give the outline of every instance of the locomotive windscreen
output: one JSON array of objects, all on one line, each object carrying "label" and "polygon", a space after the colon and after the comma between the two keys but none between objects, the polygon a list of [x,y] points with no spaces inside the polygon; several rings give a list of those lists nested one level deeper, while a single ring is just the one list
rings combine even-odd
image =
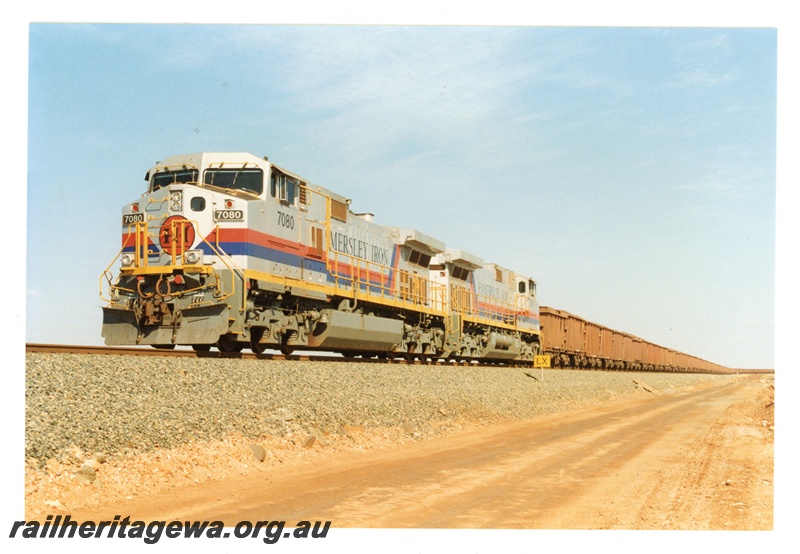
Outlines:
[{"label": "locomotive windscreen", "polygon": [[161,171],[154,174],[152,178],[151,191],[155,191],[161,188],[172,184],[185,183],[197,183],[199,174],[198,169],[183,169],[175,171]]},{"label": "locomotive windscreen", "polygon": [[227,189],[244,190],[259,195],[263,190],[263,170],[258,168],[250,169],[207,169],[204,173],[204,184]]}]

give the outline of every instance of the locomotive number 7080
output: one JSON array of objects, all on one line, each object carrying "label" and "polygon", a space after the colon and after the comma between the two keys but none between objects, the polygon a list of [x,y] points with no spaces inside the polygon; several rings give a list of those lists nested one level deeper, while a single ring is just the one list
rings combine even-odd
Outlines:
[{"label": "locomotive number 7080", "polygon": [[140,222],[144,221],[144,214],[140,213],[136,214],[124,214],[122,221],[123,225],[129,225]]},{"label": "locomotive number 7080", "polygon": [[295,220],[293,216],[279,211],[278,214],[278,225],[290,229],[294,229]]},{"label": "locomotive number 7080", "polygon": [[244,219],[242,210],[225,210],[222,209],[214,211],[214,219],[217,220],[236,221],[240,221]]}]

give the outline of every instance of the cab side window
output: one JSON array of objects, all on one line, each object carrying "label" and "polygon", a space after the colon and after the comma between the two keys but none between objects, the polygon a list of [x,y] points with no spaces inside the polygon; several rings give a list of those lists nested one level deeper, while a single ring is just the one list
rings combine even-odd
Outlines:
[{"label": "cab side window", "polygon": [[270,184],[270,195],[285,204],[294,205],[299,191],[299,184],[293,179],[285,175],[273,171],[271,175]]}]

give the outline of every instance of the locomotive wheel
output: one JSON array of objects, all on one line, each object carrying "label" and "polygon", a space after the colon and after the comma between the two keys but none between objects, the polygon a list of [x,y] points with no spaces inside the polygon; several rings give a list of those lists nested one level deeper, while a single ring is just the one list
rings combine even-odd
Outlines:
[{"label": "locomotive wheel", "polygon": [[285,342],[282,342],[280,346],[280,350],[283,355],[288,356],[292,354],[294,350],[294,346],[286,344]]},{"label": "locomotive wheel", "polygon": [[280,350],[283,355],[288,356],[292,354],[295,348],[294,345],[288,345],[288,341],[291,335],[291,334],[287,333],[282,336],[280,346]]},{"label": "locomotive wheel", "polygon": [[199,345],[192,345],[192,349],[197,352],[206,352],[210,351],[211,347],[211,345],[205,344],[201,344]]},{"label": "locomotive wheel", "polygon": [[266,345],[259,344],[263,336],[266,328],[260,327],[252,327],[250,331],[250,347],[253,352],[257,354],[262,354],[267,349]]},{"label": "locomotive wheel", "polygon": [[407,351],[405,354],[406,361],[410,363],[414,361],[415,357],[416,343],[412,343],[407,346]]},{"label": "locomotive wheel", "polygon": [[232,353],[241,352],[243,348],[243,345],[239,344],[235,341],[230,339],[226,340],[220,339],[216,345],[220,352],[228,353]]},{"label": "locomotive wheel", "polygon": [[423,364],[428,364],[432,362],[434,353],[431,345],[426,343],[422,345],[420,359]]},{"label": "locomotive wheel", "polygon": [[152,345],[153,347],[157,349],[168,350],[172,350],[176,347],[175,346],[174,344],[170,344],[168,345]]}]

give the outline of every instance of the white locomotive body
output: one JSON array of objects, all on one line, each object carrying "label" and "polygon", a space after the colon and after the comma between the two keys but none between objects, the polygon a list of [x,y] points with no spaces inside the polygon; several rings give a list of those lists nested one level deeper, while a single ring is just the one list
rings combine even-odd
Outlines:
[{"label": "white locomotive body", "polygon": [[[270,347],[288,354],[296,348],[385,357],[395,356],[529,362],[541,351],[538,305],[533,281],[461,251],[448,250],[442,242],[419,231],[378,225],[369,214],[354,214],[347,199],[256,156],[243,153],[202,153],[169,157],[147,172],[148,189],[140,199],[124,206],[122,248],[101,279],[101,294],[108,303],[104,308],[103,333],[107,345],[147,344],[164,349],[187,344],[199,350],[239,351],[246,347],[259,353]],[[120,260],[119,274],[115,279],[109,269]]]}]

